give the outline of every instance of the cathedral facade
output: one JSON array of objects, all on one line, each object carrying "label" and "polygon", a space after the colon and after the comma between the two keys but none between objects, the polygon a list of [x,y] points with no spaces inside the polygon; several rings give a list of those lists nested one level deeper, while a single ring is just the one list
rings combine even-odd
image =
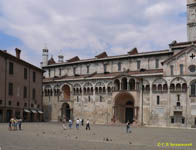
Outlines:
[{"label": "cathedral facade", "polygon": [[[63,56],[58,56],[58,63],[52,58],[48,60],[48,48],[43,49],[43,55],[42,68],[45,72],[43,82],[43,100],[45,120],[50,121],[59,121],[66,118],[66,120],[79,118],[88,119],[93,123],[98,124],[112,124],[125,123],[128,121],[137,125],[161,126],[168,127],[192,127],[196,126],[196,41],[195,34],[189,35],[190,28],[188,23],[188,36],[191,41],[178,43],[174,41],[170,44],[168,49],[156,51],[140,53],[135,47],[126,54],[117,56],[109,56],[104,52],[90,59],[81,59],[77,56],[65,61]],[[188,1],[187,7],[189,11],[196,3],[193,1]]]}]

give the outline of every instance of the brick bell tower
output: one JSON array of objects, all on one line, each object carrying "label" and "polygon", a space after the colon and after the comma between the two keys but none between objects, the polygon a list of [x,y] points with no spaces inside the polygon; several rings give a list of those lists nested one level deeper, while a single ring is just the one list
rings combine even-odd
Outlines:
[{"label": "brick bell tower", "polygon": [[196,0],[187,0],[187,33],[188,41],[195,41],[196,39]]}]

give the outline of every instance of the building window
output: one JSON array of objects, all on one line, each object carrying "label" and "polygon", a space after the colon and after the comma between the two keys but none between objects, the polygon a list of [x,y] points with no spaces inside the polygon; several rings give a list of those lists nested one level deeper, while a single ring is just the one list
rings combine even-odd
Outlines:
[{"label": "building window", "polygon": [[12,102],[10,101],[8,101],[8,105],[11,106],[12,104]]},{"label": "building window", "polygon": [[119,62],[118,65],[118,71],[121,71],[121,62]]},{"label": "building window", "polygon": [[91,97],[89,95],[88,97],[88,101],[90,102],[91,101]]},{"label": "building window", "polygon": [[77,74],[76,73],[76,67],[73,67],[73,75]]},{"label": "building window", "polygon": [[20,104],[21,103],[17,102],[17,106],[20,106]]},{"label": "building window", "polygon": [[9,62],[9,74],[12,75],[13,75],[14,71],[14,64],[11,62]]},{"label": "building window", "polygon": [[171,117],[171,122],[173,125],[174,121],[174,117]]},{"label": "building window", "polygon": [[191,96],[196,96],[196,81],[192,83],[191,84]]},{"label": "building window", "polygon": [[49,68],[48,72],[49,78],[51,76],[51,72]]},{"label": "building window", "polygon": [[102,102],[103,101],[103,97],[101,95],[100,97],[100,102]]},{"label": "building window", "polygon": [[160,105],[160,96],[157,96],[157,105]]},{"label": "building window", "polygon": [[87,74],[89,74],[89,65],[87,65]]},{"label": "building window", "polygon": [[36,82],[36,72],[33,72],[33,82]]},{"label": "building window", "polygon": [[27,79],[27,68],[24,68],[24,79]]},{"label": "building window", "polygon": [[155,66],[157,70],[159,67],[159,59],[156,59],[155,62]]},{"label": "building window", "polygon": [[33,106],[35,105],[31,104],[31,108],[35,107]]},{"label": "building window", "polygon": [[13,83],[9,83],[8,88],[8,94],[9,96],[13,96]]},{"label": "building window", "polygon": [[27,107],[27,103],[24,103],[24,107]]},{"label": "building window", "polygon": [[174,75],[173,68],[174,70],[174,66],[172,64],[170,67],[170,71],[171,75]]},{"label": "building window", "polygon": [[141,61],[139,59],[137,62],[137,69],[139,70],[140,69],[140,65]]},{"label": "building window", "polygon": [[183,72],[184,68],[183,70],[184,66],[183,64],[180,64],[180,75],[183,75]]},{"label": "building window", "polygon": [[28,87],[24,86],[23,97],[26,98],[27,98],[27,88]]},{"label": "building window", "polygon": [[104,64],[104,73],[107,72],[107,64]]},{"label": "building window", "polygon": [[40,105],[38,103],[37,108],[40,108]]},{"label": "building window", "polygon": [[32,93],[32,99],[35,100],[36,94],[35,88],[33,88]]},{"label": "building window", "polygon": [[59,69],[59,76],[61,76],[61,73],[62,69],[60,67]]},{"label": "building window", "polygon": [[79,96],[77,96],[77,102],[79,102]]},{"label": "building window", "polygon": [[2,100],[0,100],[0,105],[2,105]]}]

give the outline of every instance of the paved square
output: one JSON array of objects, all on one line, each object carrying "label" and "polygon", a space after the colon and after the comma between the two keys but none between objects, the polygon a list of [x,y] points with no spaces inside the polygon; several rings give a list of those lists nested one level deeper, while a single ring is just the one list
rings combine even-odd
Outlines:
[{"label": "paved square", "polygon": [[[4,124],[0,124],[0,144],[1,150],[65,150],[63,149],[70,150],[111,150],[162,150],[172,150],[176,149],[195,150],[196,148],[196,129],[185,129],[151,128],[132,128],[132,133],[127,134],[126,131],[125,126],[106,126],[96,125],[92,126],[92,130],[86,131],[84,127],[82,127],[78,130],[76,130],[74,125],[72,129],[63,130],[62,124],[58,123],[23,123],[23,131],[8,131],[8,124]],[[183,144],[192,143],[192,147],[177,147],[157,146],[160,141],[160,144],[174,143]]]}]

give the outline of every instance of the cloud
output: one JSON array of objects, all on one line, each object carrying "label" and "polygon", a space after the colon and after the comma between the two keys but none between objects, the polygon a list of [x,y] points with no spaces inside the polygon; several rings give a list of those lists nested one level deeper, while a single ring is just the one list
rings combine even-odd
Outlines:
[{"label": "cloud", "polygon": [[87,58],[92,57],[103,51],[107,51],[109,55],[127,53],[127,50],[138,47],[139,51],[144,51],[162,49],[168,48],[168,44],[173,40],[182,41],[186,41],[186,19],[180,15],[186,11],[186,0],[177,0],[151,0],[153,1],[141,0],[134,1],[126,0],[92,0],[59,0],[58,2],[53,0],[41,0],[37,1],[17,0],[14,1],[2,0],[0,2],[0,30],[7,34],[17,38],[24,44],[20,46],[26,49],[25,54],[33,57],[41,56],[41,50],[44,46],[44,43],[47,43],[50,53],[56,56],[61,52],[65,55],[65,59],[68,59],[73,56],[77,55],[83,58]]}]

